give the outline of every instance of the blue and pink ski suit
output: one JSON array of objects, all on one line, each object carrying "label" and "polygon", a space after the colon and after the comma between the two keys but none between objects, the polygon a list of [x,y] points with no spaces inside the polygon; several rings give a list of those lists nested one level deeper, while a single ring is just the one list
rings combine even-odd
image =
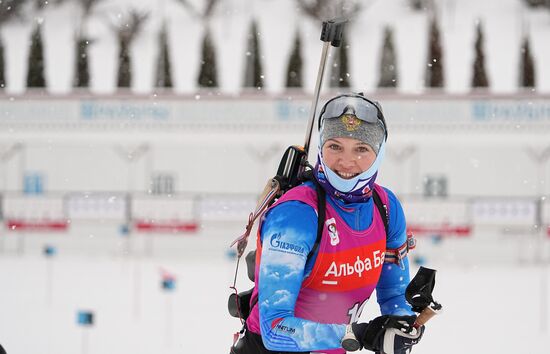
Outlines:
[{"label": "blue and pink ski suit", "polygon": [[363,307],[375,289],[382,314],[403,315],[412,315],[411,307],[405,301],[405,290],[410,281],[408,258],[404,258],[400,266],[394,263],[384,263],[385,249],[395,249],[406,243],[406,223],[401,204],[391,191],[377,185],[375,187],[382,200],[388,207],[389,222],[387,236],[382,217],[375,206],[372,198],[362,203],[346,203],[327,195],[325,223],[320,244],[316,252],[307,258],[317,238],[317,195],[313,182],[307,182],[284,194],[266,213],[262,219],[258,238],[255,276],[256,284],[252,298],[253,307],[246,323],[248,330],[261,335],[264,346],[271,351],[346,353],[341,347],[341,341],[347,324],[357,321]]}]

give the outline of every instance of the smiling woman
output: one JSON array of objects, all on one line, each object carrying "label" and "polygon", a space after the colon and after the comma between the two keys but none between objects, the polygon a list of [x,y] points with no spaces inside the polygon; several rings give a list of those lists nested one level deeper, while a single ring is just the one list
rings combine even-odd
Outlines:
[{"label": "smiling woman", "polygon": [[324,157],[325,164],[332,170],[336,172],[339,176],[345,179],[350,179],[367,170],[376,159],[376,154],[371,146],[359,140],[351,138],[331,138],[322,146],[322,153]]},{"label": "smiling woman", "polygon": [[318,161],[316,168],[317,176],[320,183],[338,197],[350,202],[357,202],[364,201],[370,198],[380,163],[383,159],[385,150],[385,144],[387,137],[387,130],[384,117],[378,103],[369,100],[359,95],[342,95],[329,100],[322,109],[319,119],[320,139],[320,145]]},{"label": "smiling woman", "polygon": [[[231,354],[306,352],[320,352],[334,354],[343,354],[347,350],[356,350],[363,347],[376,352],[391,345],[392,351],[384,350],[386,354],[403,354],[421,338],[424,328],[414,332],[412,326],[416,318],[405,299],[405,289],[409,282],[409,273],[407,253],[409,249],[404,214],[399,201],[391,191],[374,183],[384,154],[387,132],[384,117],[379,104],[357,94],[347,94],[332,98],[322,108],[319,118],[319,151],[317,164],[312,172],[314,178],[288,191],[267,210],[259,227],[254,278],[256,283],[250,301],[250,310],[239,339],[231,349]],[[381,315],[368,323],[357,323],[362,310],[376,288]],[[396,336],[384,342],[385,331],[393,326],[406,333],[408,337]],[[318,193],[319,189],[327,194],[324,209]],[[347,344],[350,333],[355,336],[353,349]]]}]

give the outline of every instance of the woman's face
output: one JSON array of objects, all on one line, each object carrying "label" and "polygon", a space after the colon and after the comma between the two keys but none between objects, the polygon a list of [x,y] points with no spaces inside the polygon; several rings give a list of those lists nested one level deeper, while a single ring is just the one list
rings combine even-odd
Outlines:
[{"label": "woman's face", "polygon": [[376,158],[376,155],[371,146],[357,139],[341,137],[343,138],[331,138],[326,141],[322,148],[323,161],[330,169],[339,175],[342,179],[350,179],[367,170],[372,165]]}]

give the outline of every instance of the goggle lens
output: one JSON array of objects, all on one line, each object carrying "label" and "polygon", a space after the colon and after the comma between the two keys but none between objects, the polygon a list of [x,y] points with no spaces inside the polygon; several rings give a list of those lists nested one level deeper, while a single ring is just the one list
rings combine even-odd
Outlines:
[{"label": "goggle lens", "polygon": [[332,100],[327,103],[321,116],[321,120],[340,117],[343,114],[347,113],[355,115],[357,118],[370,123],[375,123],[379,120],[378,115],[378,109],[373,104],[362,98],[350,96],[343,96]]},{"label": "goggle lens", "polygon": [[343,95],[332,99],[327,102],[320,113],[319,122],[319,130],[321,129],[325,119],[330,118],[336,118],[346,113],[354,114],[359,119],[369,123],[377,123],[380,121],[385,132],[385,138],[387,141],[388,132],[384,116],[375,104],[362,96],[350,95]]}]

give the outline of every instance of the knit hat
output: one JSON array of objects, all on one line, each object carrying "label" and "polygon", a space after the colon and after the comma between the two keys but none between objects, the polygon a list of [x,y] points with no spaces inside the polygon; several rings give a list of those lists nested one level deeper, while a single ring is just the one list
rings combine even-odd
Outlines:
[{"label": "knit hat", "polygon": [[359,140],[371,146],[377,156],[380,148],[380,147],[385,137],[385,131],[381,122],[371,123],[358,119],[354,114],[344,113],[340,117],[332,118],[325,118],[320,132],[321,146],[322,147],[328,139],[345,137]]}]

